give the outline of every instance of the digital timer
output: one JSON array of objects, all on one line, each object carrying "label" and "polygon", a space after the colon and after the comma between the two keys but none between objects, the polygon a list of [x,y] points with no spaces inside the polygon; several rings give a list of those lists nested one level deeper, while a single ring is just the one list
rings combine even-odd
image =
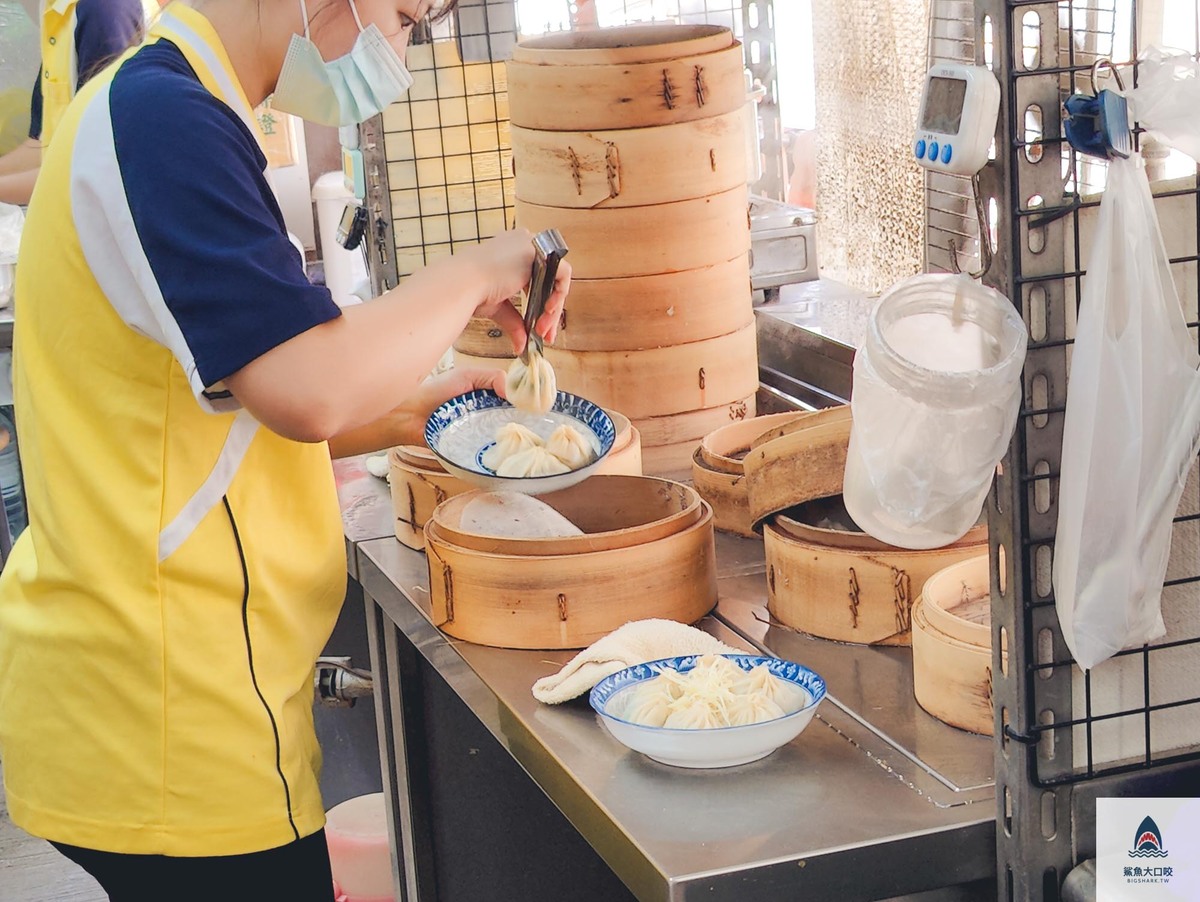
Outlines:
[{"label": "digital timer", "polygon": [[987,163],[989,148],[995,132],[1000,96],[1000,85],[990,70],[983,66],[971,66],[959,64],[940,64],[930,69],[926,77],[912,150],[919,164],[928,169],[963,176],[974,176]]}]

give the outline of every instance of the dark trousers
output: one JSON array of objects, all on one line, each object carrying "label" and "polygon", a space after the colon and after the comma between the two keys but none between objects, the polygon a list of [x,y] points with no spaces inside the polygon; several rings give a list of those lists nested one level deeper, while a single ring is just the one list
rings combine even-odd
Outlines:
[{"label": "dark trousers", "polygon": [[111,853],[52,843],[57,850],[80,866],[98,881],[112,902],[287,902],[334,902],[333,885],[328,851],[324,830],[284,846],[250,854],[195,858]]}]

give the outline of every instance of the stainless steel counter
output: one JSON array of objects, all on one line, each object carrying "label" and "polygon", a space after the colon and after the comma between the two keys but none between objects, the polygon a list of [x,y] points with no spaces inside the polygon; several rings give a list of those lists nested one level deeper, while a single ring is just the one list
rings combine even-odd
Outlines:
[{"label": "stainless steel counter", "polygon": [[[574,652],[518,651],[478,646],[445,637],[429,620],[426,560],[389,537],[357,544],[357,572],[366,594],[545,793],[639,900],[879,899],[987,880],[994,875],[995,844],[990,742],[941,725],[913,706],[903,651],[885,652],[812,640],[767,624],[760,544],[721,535],[718,550],[721,604],[703,627],[734,645],[771,649],[810,664],[827,678],[831,692],[812,725],[792,743],[760,762],[724,771],[688,771],[657,764],[625,748],[608,735],[583,699],[558,707],[539,705],[529,693],[532,682],[564,665]],[[417,825],[409,822],[399,832],[411,898],[419,894],[421,861]]]}]

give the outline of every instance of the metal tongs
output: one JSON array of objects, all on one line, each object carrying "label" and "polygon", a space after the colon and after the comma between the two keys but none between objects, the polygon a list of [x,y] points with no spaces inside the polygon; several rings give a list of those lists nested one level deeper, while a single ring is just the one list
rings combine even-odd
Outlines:
[{"label": "metal tongs", "polygon": [[527,343],[520,356],[525,365],[529,365],[534,353],[540,356],[543,350],[543,338],[534,331],[534,326],[541,315],[553,290],[560,261],[567,254],[568,249],[558,229],[551,228],[538,233],[533,239],[535,254],[528,290],[524,321],[528,337]]}]

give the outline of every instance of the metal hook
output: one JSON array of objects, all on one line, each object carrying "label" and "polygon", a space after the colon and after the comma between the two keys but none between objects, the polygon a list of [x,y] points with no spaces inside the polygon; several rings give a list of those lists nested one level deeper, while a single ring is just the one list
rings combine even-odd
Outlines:
[{"label": "metal hook", "polygon": [[1097,76],[1101,68],[1107,68],[1116,82],[1118,88],[1120,92],[1125,92],[1125,87],[1118,70],[1118,66],[1123,64],[1115,64],[1110,60],[1106,58],[1100,58],[1092,65],[1090,76],[1092,90],[1094,96],[1098,96],[1099,92],[1097,85]]},{"label": "metal hook", "polygon": [[[979,280],[989,271],[993,261],[993,249],[991,244],[990,227],[986,217],[978,173],[971,177],[971,183],[974,196],[979,233],[980,255],[981,269],[966,274],[971,278]],[[956,274],[961,274],[958,259],[959,250],[955,238],[950,238],[948,243],[951,271]]]}]

